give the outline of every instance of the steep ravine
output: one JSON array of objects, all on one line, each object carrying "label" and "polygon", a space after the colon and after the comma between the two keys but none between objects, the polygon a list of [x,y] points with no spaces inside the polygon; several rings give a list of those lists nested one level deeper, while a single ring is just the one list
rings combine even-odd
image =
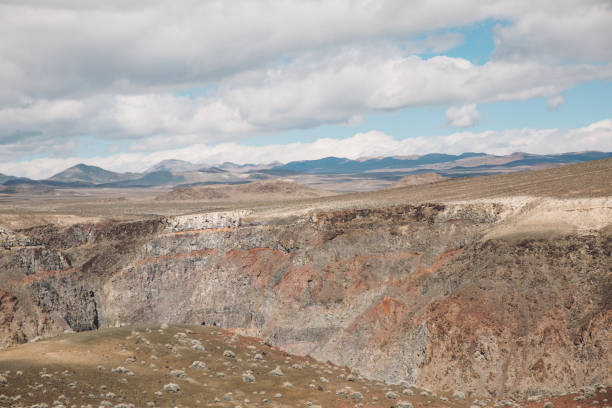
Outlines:
[{"label": "steep ravine", "polygon": [[50,226],[0,233],[0,348],[69,330],[78,331],[129,324],[156,322],[184,322],[233,328],[236,332],[261,337],[294,353],[305,354],[360,370],[364,375],[393,382],[403,381],[434,389],[459,389],[480,396],[524,396],[542,393],[559,394],[597,383],[611,386],[612,290],[612,237],[608,229],[557,234],[512,234],[489,239],[482,238],[506,216],[508,209],[501,203],[405,205],[381,208],[314,211],[304,215],[261,221],[242,211],[154,219],[124,223],[76,224],[66,229]]}]

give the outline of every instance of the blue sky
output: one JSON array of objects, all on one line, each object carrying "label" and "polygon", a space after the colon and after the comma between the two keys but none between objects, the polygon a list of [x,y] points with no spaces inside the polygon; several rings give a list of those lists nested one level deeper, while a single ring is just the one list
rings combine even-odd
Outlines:
[{"label": "blue sky", "polygon": [[72,4],[57,0],[41,3],[27,1],[0,5],[0,13],[8,17],[0,28],[0,49],[4,49],[0,77],[5,92],[0,97],[0,172],[41,178],[81,161],[119,171],[140,171],[161,160],[173,158],[211,164],[223,161],[260,162],[314,159],[331,155],[348,157],[471,151],[505,154],[520,150],[537,154],[582,150],[612,150],[612,15],[612,6],[604,0],[581,3],[488,2],[466,1],[459,10],[448,0],[433,0],[419,5],[383,0],[364,3],[347,0],[332,3],[289,1],[281,3],[237,0],[231,11],[203,2],[187,0],[183,9],[168,13],[162,0],[93,4]]}]

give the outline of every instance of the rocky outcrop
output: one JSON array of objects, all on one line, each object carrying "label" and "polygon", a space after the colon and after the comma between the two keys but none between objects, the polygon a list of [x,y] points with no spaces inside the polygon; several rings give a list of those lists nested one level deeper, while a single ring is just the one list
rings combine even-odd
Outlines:
[{"label": "rocky outcrop", "polygon": [[236,210],[238,211],[221,212],[217,212],[202,214],[187,215],[164,218],[165,228],[168,232],[177,232],[215,228],[227,228],[240,226],[242,218],[251,212],[247,210]]},{"label": "rocky outcrop", "polygon": [[458,389],[480,396],[522,396],[544,393],[561,393],[594,383],[610,384],[610,355],[612,238],[606,229],[541,236],[507,234],[485,239],[489,230],[501,223],[513,209],[499,202],[427,204],[321,211],[272,222],[245,222],[246,212],[211,213],[124,223],[79,224],[66,229],[50,226],[18,231],[21,245],[3,243],[0,274],[0,317],[3,321],[0,346],[32,340],[34,336],[58,333],[69,328],[76,331],[147,322],[184,322],[219,326],[262,338],[289,351],[361,370],[364,375],[397,383],[404,381],[426,387]]}]

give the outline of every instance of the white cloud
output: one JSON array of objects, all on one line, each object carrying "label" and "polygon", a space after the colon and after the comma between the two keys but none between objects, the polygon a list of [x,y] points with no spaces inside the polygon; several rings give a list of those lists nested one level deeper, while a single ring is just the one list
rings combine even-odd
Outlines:
[{"label": "white cloud", "polygon": [[428,59],[412,56],[403,57],[398,49],[388,47],[382,50],[355,48],[324,58],[319,54],[299,57],[290,63],[273,69],[252,70],[245,74],[233,76],[222,81],[218,89],[207,96],[190,97],[158,93],[123,95],[104,94],[81,99],[38,100],[23,106],[0,109],[0,160],[13,157],[15,152],[7,143],[19,134],[22,143],[27,143],[28,135],[36,135],[37,140],[58,141],[85,135],[108,139],[117,138],[139,140],[135,145],[140,150],[156,150],[196,143],[215,143],[238,139],[259,133],[311,127],[327,123],[355,124],[368,113],[413,107],[462,103],[464,108],[451,108],[446,115],[450,125],[460,127],[471,126],[478,118],[475,102],[503,101],[555,96],[565,89],[587,80],[612,77],[612,67],[604,66],[569,65],[557,67],[533,62],[489,62],[483,65],[475,65],[465,59],[440,56]]},{"label": "white cloud", "polygon": [[453,107],[449,108],[446,112],[446,118],[447,124],[453,127],[463,128],[468,127],[474,126],[478,121],[480,117],[480,113],[477,109],[476,104],[468,104],[460,107]]},{"label": "white cloud", "polygon": [[493,0],[485,4],[478,0],[463,0],[460,7],[448,0],[413,1],[389,0],[286,1],[274,2],[263,0],[235,0],[231,2],[186,0],[176,4],[158,0],[83,2],[60,0],[4,0],[0,6],[0,80],[5,86],[0,102],[12,104],[23,95],[41,99],[70,98],[101,92],[145,93],[216,82],[233,73],[264,67],[280,59],[318,50],[325,50],[373,42],[409,42],[425,35],[422,45],[439,53],[451,48],[461,39],[458,33],[432,34],[437,31],[465,26],[489,18],[508,20],[496,31],[497,55],[538,59],[539,55],[553,55],[572,61],[611,61],[612,11],[608,0],[564,1]]},{"label": "white cloud", "polygon": [[277,160],[283,162],[323,158],[332,155],[355,159],[363,157],[422,154],[437,152],[441,153],[458,154],[468,151],[483,152],[501,155],[519,151],[540,154],[550,154],[577,151],[595,150],[612,151],[612,119],[606,119],[582,128],[572,129],[514,129],[502,131],[488,131],[476,133],[466,131],[431,137],[417,137],[400,140],[379,131],[360,133],[345,139],[324,138],[308,143],[273,144],[261,146],[249,146],[231,142],[214,145],[196,144],[181,148],[170,149],[151,153],[137,152],[116,154],[106,157],[97,157],[86,159],[77,157],[63,158],[43,158],[25,161],[0,163],[0,172],[37,178],[45,178],[70,166],[83,162],[116,171],[141,171],[162,160],[173,158],[199,163],[215,164],[230,161],[237,163],[263,163]]},{"label": "white cloud", "polygon": [[[393,0],[281,1],[253,0],[217,1],[184,0],[175,4],[160,0],[110,0],[96,3],[71,0],[3,0],[0,9],[0,161],[38,154],[67,156],[81,135],[101,139],[130,139],[138,149],[164,151],[178,145],[232,141],[257,134],[336,123],[355,124],[368,113],[418,106],[467,104],[554,96],[584,81],[612,78],[612,9],[608,0],[526,0],[462,1],[460,7],[450,0],[411,1]],[[464,41],[463,35],[452,30],[489,19],[502,21],[495,31],[496,49],[491,60],[481,66],[460,58],[441,56],[425,60],[397,48],[398,44],[408,44],[407,51],[443,53]],[[176,96],[183,90],[218,85],[217,91],[193,98]]]},{"label": "white cloud", "polygon": [[562,106],[564,102],[564,98],[562,95],[558,95],[552,97],[547,100],[547,106],[549,110],[555,110]]},{"label": "white cloud", "polygon": [[563,0],[556,2],[559,7],[544,10],[538,7],[538,2],[534,3],[534,9],[514,19],[512,24],[498,26],[495,33],[497,47],[493,55],[498,58],[525,59],[548,59],[563,62],[589,61],[611,62],[612,56],[612,2],[606,1],[580,0],[582,1]]}]

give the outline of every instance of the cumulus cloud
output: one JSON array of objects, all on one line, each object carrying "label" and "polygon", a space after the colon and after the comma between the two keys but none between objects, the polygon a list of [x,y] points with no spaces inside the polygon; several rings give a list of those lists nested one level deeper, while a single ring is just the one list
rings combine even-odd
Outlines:
[{"label": "cumulus cloud", "polygon": [[564,102],[564,98],[562,95],[558,95],[552,97],[547,100],[547,106],[549,110],[555,110],[562,106]]},{"label": "cumulus cloud", "polygon": [[[550,98],[584,81],[612,78],[612,8],[607,0],[570,1],[494,0],[485,5],[479,0],[464,0],[459,8],[447,0],[409,2],[398,0],[283,1],[237,0],[232,2],[188,0],[170,3],[162,0],[111,0],[100,2],[65,0],[5,0],[0,3],[0,130],[0,162],[37,154],[68,154],[80,136],[102,139],[129,139],[137,149],[166,151],[176,145],[209,144],[237,141],[242,137],[329,124],[353,124],[369,113],[418,106],[463,105],[538,97]],[[452,30],[488,19],[501,20],[494,34],[496,48],[491,60],[480,66],[463,59],[441,56],[425,59],[409,54],[424,51],[441,54],[464,41],[463,35]],[[213,92],[189,98],[180,91],[212,86]]]},{"label": "cumulus cloud", "polygon": [[488,131],[476,133],[466,131],[431,137],[418,137],[399,139],[380,131],[371,131],[343,139],[322,138],[308,143],[271,144],[262,146],[249,146],[232,142],[213,145],[196,144],[186,147],[148,153],[144,152],[120,153],[109,156],[84,159],[78,157],[60,158],[41,158],[15,163],[8,162],[0,163],[0,172],[7,174],[14,174],[37,178],[45,178],[68,167],[84,161],[89,164],[97,165],[114,171],[141,171],[162,160],[173,158],[199,163],[215,164],[231,161],[237,163],[263,163],[275,161],[287,162],[298,160],[318,159],[331,155],[352,158],[398,155],[425,154],[434,152],[454,154],[472,151],[502,155],[520,151],[540,154],[561,153],[571,151],[599,150],[612,151],[612,119],[606,119],[581,128],[573,129],[513,129],[502,131]]},{"label": "cumulus cloud", "polygon": [[460,107],[453,107],[449,108],[446,112],[446,118],[447,124],[453,127],[463,128],[468,127],[474,126],[478,121],[480,117],[480,113],[477,109],[476,104],[468,104]]},{"label": "cumulus cloud", "polygon": [[[453,108],[446,114],[450,125],[460,127],[471,126],[478,118],[475,102],[505,101],[552,96],[583,81],[612,77],[612,67],[579,65],[552,66],[535,62],[489,62],[483,65],[476,65],[464,59],[441,56],[425,59],[415,56],[402,56],[397,48],[378,50],[352,48],[324,58],[319,54],[300,57],[285,65],[271,69],[254,70],[227,78],[209,95],[191,97],[165,93],[154,93],[122,95],[102,94],[80,99],[37,100],[27,105],[0,109],[0,144],[17,135],[35,134],[39,140],[63,140],[81,135],[138,140],[137,146],[142,149],[163,149],[171,146],[201,142],[212,143],[239,139],[253,134],[337,123],[353,124],[368,113],[412,107],[464,103],[464,108]],[[0,159],[11,157],[15,152],[5,145],[0,147]]]},{"label": "cumulus cloud", "polygon": [[557,2],[559,8],[543,10],[535,8],[521,17],[513,19],[513,24],[499,25],[495,31],[497,46],[493,56],[498,58],[511,59],[545,59],[563,62],[611,62],[612,55],[612,3],[608,1],[597,1],[589,0],[577,2],[564,0]]},{"label": "cumulus cloud", "polygon": [[263,0],[237,0],[230,2],[187,0],[174,4],[159,0],[76,2],[61,0],[7,0],[0,3],[0,81],[6,86],[0,103],[14,103],[16,98],[69,98],[100,92],[135,93],[152,92],[199,84],[215,83],[230,74],[275,63],[281,58],[315,50],[330,49],[376,41],[411,41],[426,34],[421,45],[439,52],[452,48],[460,39],[457,33],[434,34],[436,31],[463,26],[489,18],[509,21],[496,30],[497,55],[538,59],[553,52],[561,58],[574,61],[610,61],[612,12],[609,1],[544,1],[535,3],[527,0],[482,2],[477,0],[464,0],[459,8],[447,0],[409,2],[393,0],[365,1],[360,0],[271,2]]}]

